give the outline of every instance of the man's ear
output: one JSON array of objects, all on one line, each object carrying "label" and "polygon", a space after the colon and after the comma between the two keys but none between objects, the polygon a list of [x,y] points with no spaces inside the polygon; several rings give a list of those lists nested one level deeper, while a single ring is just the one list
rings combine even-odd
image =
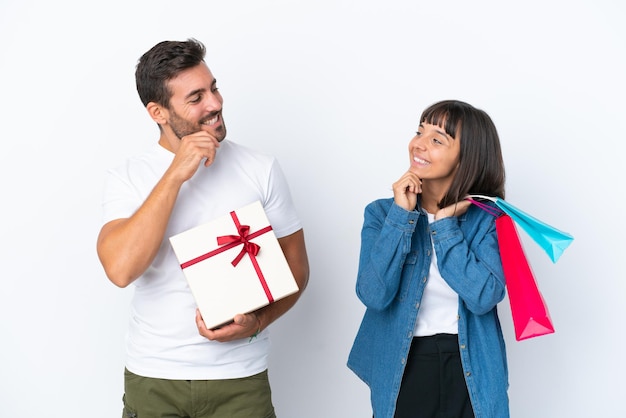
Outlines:
[{"label": "man's ear", "polygon": [[154,102],[150,102],[145,106],[150,116],[157,124],[162,125],[166,123],[168,117],[168,113],[167,109],[160,105]]}]

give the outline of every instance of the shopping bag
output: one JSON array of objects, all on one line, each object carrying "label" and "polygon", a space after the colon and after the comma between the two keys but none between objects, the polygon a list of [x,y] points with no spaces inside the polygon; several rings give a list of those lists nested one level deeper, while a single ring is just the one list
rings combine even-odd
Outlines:
[{"label": "shopping bag", "polygon": [[539,290],[532,270],[528,262],[513,220],[509,215],[504,214],[496,219],[496,228],[500,253],[515,333],[517,341],[553,333],[554,329],[546,304]]},{"label": "shopping bag", "polygon": [[559,230],[535,218],[500,198],[480,195],[469,195],[470,199],[477,198],[490,200],[495,203],[497,207],[512,218],[547,254],[555,264],[564,251],[573,242],[573,235]]}]

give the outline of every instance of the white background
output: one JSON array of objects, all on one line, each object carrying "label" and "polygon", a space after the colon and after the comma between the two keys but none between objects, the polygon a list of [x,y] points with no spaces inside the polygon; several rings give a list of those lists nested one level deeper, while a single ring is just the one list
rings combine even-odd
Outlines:
[{"label": "white background", "polygon": [[626,51],[625,6],[618,0],[500,2],[496,1],[340,0],[150,1],[0,0],[0,179],[1,183],[0,408],[1,417],[120,417],[127,312],[132,288],[118,289],[107,280],[96,257],[95,242],[100,226],[102,181],[105,169],[154,144],[159,133],[139,101],[134,84],[134,67],[139,56],[160,40],[194,37],[207,44],[207,61],[220,84],[229,139],[275,153],[286,172],[304,225],[311,266],[310,285],[297,306],[272,326],[273,346],[270,371],[276,408],[280,418],[346,418],[371,416],[368,389],[344,365],[364,309],[354,293],[363,209],[372,199],[391,196],[390,186],[408,167],[407,144],[416,129],[420,112],[434,101],[451,98],[465,100],[490,113],[500,132],[507,171],[507,201],[576,237],[556,265],[522,233],[527,253],[557,330],[555,334],[519,342],[514,339],[507,300],[500,307],[510,366],[510,398],[513,418],[626,417],[624,341],[625,296],[623,191]]}]

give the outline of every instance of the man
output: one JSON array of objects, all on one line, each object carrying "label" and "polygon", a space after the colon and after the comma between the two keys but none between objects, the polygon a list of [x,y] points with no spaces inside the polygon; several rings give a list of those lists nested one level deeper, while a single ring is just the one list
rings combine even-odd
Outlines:
[{"label": "man", "polygon": [[[205,62],[205,46],[196,40],[191,39],[182,42],[166,41],[158,43],[140,58],[135,73],[138,93],[150,116],[158,125],[160,133],[158,144],[143,155],[129,159],[125,164],[107,173],[103,203],[104,223],[97,240],[97,252],[108,278],[119,287],[135,284],[127,342],[127,358],[125,374],[124,417],[275,417],[266,366],[270,339],[264,329],[294,305],[308,282],[309,268],[302,227],[294,208],[286,180],[276,160],[270,155],[252,150],[226,139],[226,129],[222,115],[223,100],[214,77]],[[207,329],[167,238],[257,200],[261,201],[300,290],[296,294],[277,301],[253,313],[235,315],[232,323],[215,330]]]}]

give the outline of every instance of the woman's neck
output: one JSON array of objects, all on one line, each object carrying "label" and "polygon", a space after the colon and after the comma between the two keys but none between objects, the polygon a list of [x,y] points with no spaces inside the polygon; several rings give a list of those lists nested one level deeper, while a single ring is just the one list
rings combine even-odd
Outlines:
[{"label": "woman's neck", "polygon": [[440,209],[438,205],[447,191],[447,188],[433,187],[434,185],[427,182],[422,182],[421,207],[429,213],[434,214]]}]

